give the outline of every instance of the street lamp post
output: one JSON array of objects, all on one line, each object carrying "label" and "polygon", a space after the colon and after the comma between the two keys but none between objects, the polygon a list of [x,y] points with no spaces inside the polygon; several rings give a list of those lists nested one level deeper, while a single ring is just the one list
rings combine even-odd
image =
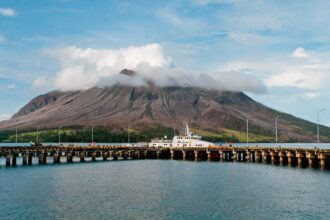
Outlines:
[{"label": "street lamp post", "polygon": [[59,126],[58,137],[58,145],[60,145],[61,141],[61,126]]},{"label": "street lamp post", "polygon": [[246,140],[247,146],[249,143],[249,120],[250,119],[246,118]]},{"label": "street lamp post", "polygon": [[39,143],[39,126],[37,126],[37,143]]},{"label": "street lamp post", "polygon": [[128,145],[130,142],[130,132],[129,132],[131,125],[131,123],[129,123],[128,128],[128,132],[127,130],[128,134],[127,133],[128,137],[127,135],[128,138]]},{"label": "street lamp post", "polygon": [[18,143],[18,128],[16,126],[16,133],[15,140],[16,138],[16,143]]},{"label": "street lamp post", "polygon": [[[248,146],[249,142],[249,119],[247,115],[246,117],[246,143]],[[235,109],[234,110],[234,111],[240,114],[241,114],[241,112]]]},{"label": "street lamp post", "polygon": [[320,122],[319,117],[320,113],[326,110],[327,109],[320,109],[317,114],[317,143],[321,142],[320,141],[319,134],[319,126]]},{"label": "street lamp post", "polygon": [[275,120],[275,128],[276,132],[275,130],[276,138],[276,143],[278,143],[278,119],[282,116],[278,115]]},{"label": "street lamp post", "polygon": [[92,144],[94,141],[94,125],[92,125],[92,134],[91,138],[92,140]]}]

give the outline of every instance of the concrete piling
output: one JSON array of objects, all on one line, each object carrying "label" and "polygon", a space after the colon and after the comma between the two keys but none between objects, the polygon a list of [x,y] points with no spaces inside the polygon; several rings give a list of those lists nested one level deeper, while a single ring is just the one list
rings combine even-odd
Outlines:
[{"label": "concrete piling", "polygon": [[11,157],[12,156],[8,155],[6,157],[6,166],[11,166]]},{"label": "concrete piling", "polygon": [[194,152],[194,160],[197,161],[198,161],[199,157],[198,159],[198,151],[196,149]]}]

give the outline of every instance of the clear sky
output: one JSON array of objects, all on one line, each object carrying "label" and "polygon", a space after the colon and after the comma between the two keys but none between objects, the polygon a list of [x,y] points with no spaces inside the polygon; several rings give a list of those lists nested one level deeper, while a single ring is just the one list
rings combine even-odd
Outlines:
[{"label": "clear sky", "polygon": [[169,77],[195,85],[222,89],[243,90],[258,101],[271,107],[315,122],[317,111],[322,108],[328,108],[321,116],[321,123],[330,125],[330,35],[329,23],[330,17],[330,1],[326,0],[272,0],[182,0],[151,1],[71,0],[0,0],[0,120],[8,118],[32,98],[39,94],[55,89],[65,90],[74,89],[83,89],[103,83],[114,83],[117,79],[111,78],[111,74],[125,67],[138,70],[144,73],[143,77],[156,77],[160,84],[168,84]]}]

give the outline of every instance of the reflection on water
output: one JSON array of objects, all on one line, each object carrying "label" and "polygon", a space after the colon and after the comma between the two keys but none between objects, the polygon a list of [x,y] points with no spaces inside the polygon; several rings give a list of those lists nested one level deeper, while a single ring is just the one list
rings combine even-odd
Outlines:
[{"label": "reflection on water", "polygon": [[242,163],[195,162],[164,160],[142,160],[138,161],[99,162],[95,163],[38,166],[0,169],[0,219],[330,219],[330,214],[330,172],[322,171],[260,164]]}]

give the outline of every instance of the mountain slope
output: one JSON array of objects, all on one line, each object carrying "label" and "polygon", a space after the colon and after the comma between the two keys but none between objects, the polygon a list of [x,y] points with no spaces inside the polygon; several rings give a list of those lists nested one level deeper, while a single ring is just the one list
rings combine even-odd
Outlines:
[{"label": "mountain slope", "polygon": [[[127,128],[129,123],[133,123],[136,127],[154,124],[159,124],[165,127],[181,126],[182,120],[188,120],[194,128],[220,133],[228,130],[245,132],[246,126],[246,118],[249,118],[249,129],[251,133],[274,137],[274,120],[277,115],[281,115],[279,122],[279,130],[282,141],[307,141],[311,142],[315,140],[315,124],[306,121],[284,113],[280,113],[257,102],[240,92],[227,92],[188,87],[157,87],[150,85],[146,87],[135,87],[116,85],[111,87],[101,88],[93,88],[84,91],[52,92],[39,96],[32,100],[9,120],[0,122],[0,130],[12,129],[16,127],[25,128],[47,128],[78,125],[86,126],[95,125],[105,125],[118,128]],[[329,140],[330,128],[322,127],[323,140]]]}]

